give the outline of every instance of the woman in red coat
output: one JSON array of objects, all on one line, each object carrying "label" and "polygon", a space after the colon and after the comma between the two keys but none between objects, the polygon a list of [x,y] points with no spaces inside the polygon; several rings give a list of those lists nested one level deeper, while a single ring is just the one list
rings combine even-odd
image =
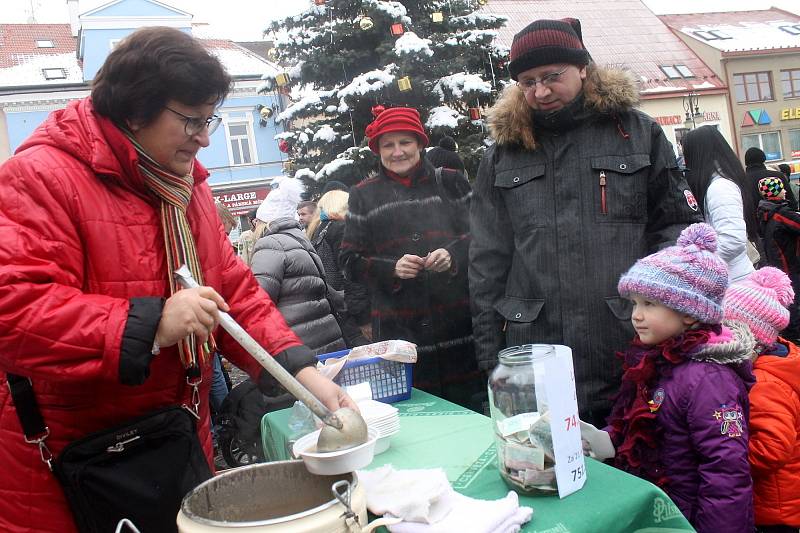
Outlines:
[{"label": "woman in red coat", "polygon": [[[232,338],[217,328],[217,307],[230,312],[246,330],[331,409],[353,404],[340,388],[315,372],[313,354],[296,338],[247,268],[233,253],[215,209],[207,180],[208,172],[194,159],[221,120],[214,112],[232,83],[219,62],[188,34],[169,28],[139,29],[116,47],[95,78],[91,96],[52,114],[0,169],[0,465],[0,532],[68,532],[76,530],[60,486],[41,459],[37,446],[26,443],[6,383],[6,373],[29,377],[49,434],[45,444],[56,457],[67,443],[169,405],[192,403],[186,375],[200,377],[198,434],[211,462],[208,398],[212,369],[205,345],[216,343],[228,358],[267,388],[275,384]],[[187,263],[202,287],[179,291],[170,273],[182,263]]]}]

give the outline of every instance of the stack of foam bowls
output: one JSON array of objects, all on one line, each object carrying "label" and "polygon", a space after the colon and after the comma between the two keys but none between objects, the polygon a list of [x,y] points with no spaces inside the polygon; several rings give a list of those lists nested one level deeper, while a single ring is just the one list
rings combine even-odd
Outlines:
[{"label": "stack of foam bowls", "polygon": [[399,432],[400,427],[399,420],[399,413],[397,408],[391,405],[373,400],[367,399],[358,402],[359,409],[367,424],[368,428],[378,430],[379,436],[375,446],[374,454],[377,455],[387,450],[390,445],[390,440],[392,436]]}]

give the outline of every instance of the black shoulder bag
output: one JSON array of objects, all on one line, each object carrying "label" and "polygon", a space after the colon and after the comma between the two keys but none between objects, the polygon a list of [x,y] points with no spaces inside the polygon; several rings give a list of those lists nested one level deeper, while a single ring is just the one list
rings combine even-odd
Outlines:
[{"label": "black shoulder bag", "polygon": [[197,411],[186,405],[166,407],[115,427],[88,435],[67,445],[57,457],[53,457],[45,442],[50,433],[44,421],[33,393],[32,382],[27,378],[8,373],[8,384],[25,437],[25,441],[39,447],[41,456],[61,485],[80,533],[112,533],[122,519],[128,519],[143,533],[177,531],[176,519],[183,496],[212,475],[196,431]]}]

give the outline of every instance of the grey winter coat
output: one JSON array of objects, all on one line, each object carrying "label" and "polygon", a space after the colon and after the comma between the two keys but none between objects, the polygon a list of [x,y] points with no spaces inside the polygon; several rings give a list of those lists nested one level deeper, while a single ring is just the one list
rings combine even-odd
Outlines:
[{"label": "grey winter coat", "polygon": [[501,348],[529,343],[558,343],[572,347],[581,418],[600,424],[608,414],[620,377],[615,351],[624,349],[633,334],[630,303],[620,298],[616,288],[620,276],[639,258],[674,242],[685,225],[702,220],[697,205],[677,167],[674,154],[660,127],[648,116],[632,108],[639,100],[635,85],[625,72],[589,66],[582,95],[571,105],[572,119],[550,130],[534,127],[534,118],[521,90],[514,85],[507,88],[489,114],[489,125],[495,144],[487,150],[477,174],[471,209],[472,238],[469,268],[475,342],[479,360],[484,367],[492,367]]},{"label": "grey winter coat", "polygon": [[319,273],[325,271],[322,263],[296,220],[289,218],[282,218],[271,222],[265,234],[257,240],[252,254],[251,267],[258,282],[276,304],[289,326],[305,345],[318,354],[333,352],[346,348],[340,328],[333,314],[326,296],[326,283]]}]

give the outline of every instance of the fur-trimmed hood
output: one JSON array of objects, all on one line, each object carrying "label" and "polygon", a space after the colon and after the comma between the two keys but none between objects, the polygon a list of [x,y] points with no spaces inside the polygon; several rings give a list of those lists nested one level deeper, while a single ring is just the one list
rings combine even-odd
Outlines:
[{"label": "fur-trimmed hood", "polygon": [[[532,151],[537,147],[533,128],[532,111],[525,100],[524,92],[514,83],[504,89],[500,97],[488,113],[488,126],[492,137],[498,145],[520,145]],[[612,68],[601,68],[592,63],[588,67],[583,89],[586,108],[602,114],[612,114],[627,110],[637,105],[639,101],[639,93],[635,82],[631,74],[624,70]]]}]

